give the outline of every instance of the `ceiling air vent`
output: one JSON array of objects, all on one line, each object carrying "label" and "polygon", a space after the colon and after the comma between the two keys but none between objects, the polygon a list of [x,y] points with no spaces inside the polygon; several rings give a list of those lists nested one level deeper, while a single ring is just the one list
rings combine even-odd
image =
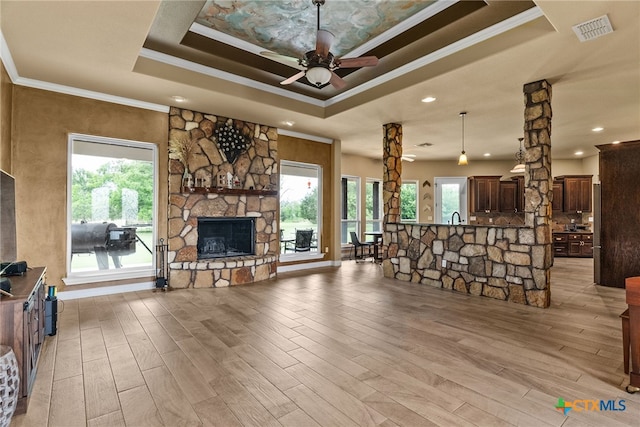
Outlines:
[{"label": "ceiling air vent", "polygon": [[433,146],[433,143],[427,142],[426,142],[419,144],[415,144],[416,147],[428,147]]},{"label": "ceiling air vent", "polygon": [[580,41],[583,42],[594,39],[612,32],[614,31],[607,15],[603,15],[603,16],[578,24],[572,27]]}]

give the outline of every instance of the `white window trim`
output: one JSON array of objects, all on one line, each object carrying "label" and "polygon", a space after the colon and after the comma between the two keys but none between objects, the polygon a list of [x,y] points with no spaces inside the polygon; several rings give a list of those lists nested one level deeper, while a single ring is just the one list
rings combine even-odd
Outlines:
[{"label": "white window trim", "polygon": [[[352,175],[341,175],[341,182],[344,178],[348,179],[352,179],[356,181],[356,219],[343,219],[340,214],[340,219],[341,223],[340,226],[341,234],[343,229],[342,225],[346,222],[356,222],[356,232],[360,239],[362,228],[362,223],[361,216],[362,208],[361,197],[362,193],[361,184],[361,177]],[[342,234],[341,237],[341,248],[349,247],[351,244],[350,236],[347,236],[346,243],[342,243]],[[341,190],[340,199],[340,205],[341,207],[343,202],[342,199],[343,195]]]},{"label": "white window trim", "polygon": [[402,179],[402,185],[411,183],[415,184],[416,202],[416,217],[413,219],[402,219],[402,212],[400,212],[400,222],[411,223],[418,223],[420,215],[419,185],[419,180],[414,180],[408,179],[406,180]]},{"label": "white window trim", "polygon": [[[322,243],[321,238],[323,226],[322,216],[323,204],[323,199],[322,195],[323,191],[323,170],[322,165],[295,161],[281,160],[280,163],[280,172],[282,175],[283,165],[306,167],[316,169],[318,182],[318,196],[317,229],[316,235],[318,248],[316,252],[306,252],[290,253],[286,254],[282,253],[279,254],[279,261],[282,262],[307,261],[321,259],[325,258],[325,255],[322,250]],[[278,228],[281,228],[280,218],[278,218]]]},{"label": "white window trim", "polygon": [[443,221],[442,214],[442,184],[457,183],[461,184],[462,188],[460,195],[460,210],[461,222],[468,223],[467,219],[468,205],[467,201],[468,199],[468,178],[465,176],[460,176],[456,177],[434,177],[435,193],[435,214],[434,216],[436,224],[447,224],[448,219]]},{"label": "white window trim", "polygon": [[[71,249],[72,241],[71,234],[72,212],[72,169],[73,141],[77,139],[83,141],[148,149],[152,150],[154,183],[153,184],[153,203],[152,236],[153,241],[157,242],[158,194],[158,148],[156,144],[145,142],[74,133],[68,134],[67,175],[67,240],[66,266],[67,276],[62,278],[65,285],[76,285],[100,282],[135,279],[152,277],[156,276],[156,257],[155,250],[152,256],[152,267],[126,267],[122,268],[87,272],[71,272]],[[154,250],[155,245],[150,249]]]}]

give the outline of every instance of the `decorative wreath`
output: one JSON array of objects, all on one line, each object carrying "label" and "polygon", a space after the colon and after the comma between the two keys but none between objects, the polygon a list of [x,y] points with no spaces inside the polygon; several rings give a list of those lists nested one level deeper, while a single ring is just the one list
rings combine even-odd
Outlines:
[{"label": "decorative wreath", "polygon": [[248,144],[244,135],[242,135],[241,131],[231,125],[229,122],[219,126],[214,131],[220,151],[229,163],[233,164],[240,154],[247,148]]}]

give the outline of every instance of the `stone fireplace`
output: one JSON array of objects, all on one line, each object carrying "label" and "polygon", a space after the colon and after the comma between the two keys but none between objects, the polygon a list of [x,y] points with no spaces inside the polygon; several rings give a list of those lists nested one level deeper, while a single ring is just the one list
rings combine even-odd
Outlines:
[{"label": "stone fireplace", "polygon": [[[170,286],[176,288],[197,287],[218,287],[256,282],[275,277],[279,245],[277,215],[278,201],[277,191],[278,185],[277,130],[271,127],[172,107],[169,114],[169,138],[186,140],[193,142],[193,150],[188,160],[188,179],[182,163],[174,159],[169,159],[169,196],[168,253]],[[219,176],[233,176],[233,185],[222,185]]]}]

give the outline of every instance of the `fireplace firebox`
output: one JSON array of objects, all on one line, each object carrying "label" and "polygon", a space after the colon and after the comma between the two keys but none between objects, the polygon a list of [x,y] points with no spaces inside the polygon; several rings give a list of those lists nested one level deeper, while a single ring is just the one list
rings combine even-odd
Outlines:
[{"label": "fireplace firebox", "polygon": [[198,217],[198,230],[197,255],[198,259],[204,259],[233,257],[255,255],[255,218],[225,217],[227,218],[209,217]]}]

